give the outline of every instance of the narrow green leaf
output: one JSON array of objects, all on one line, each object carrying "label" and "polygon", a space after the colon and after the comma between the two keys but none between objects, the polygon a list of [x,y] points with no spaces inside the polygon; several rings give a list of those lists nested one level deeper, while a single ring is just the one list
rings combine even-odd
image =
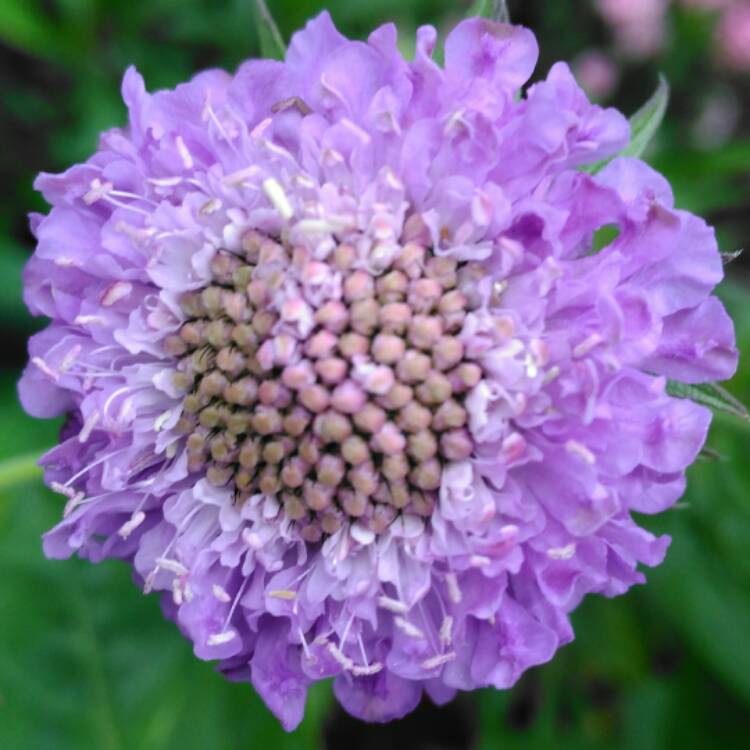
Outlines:
[{"label": "narrow green leaf", "polygon": [[480,17],[487,18],[502,23],[510,23],[510,16],[507,3],[507,0],[476,0],[468,14],[469,17]]},{"label": "narrow green leaf", "polygon": [[[631,138],[627,146],[616,156],[641,157],[644,153],[661,125],[667,109],[669,98],[669,84],[664,76],[660,75],[657,89],[647,102],[630,118]],[[582,167],[582,171],[595,174],[603,169],[612,159],[607,159]]]},{"label": "narrow green leaf", "polygon": [[629,145],[623,150],[622,155],[626,156],[641,157],[661,125],[667,109],[670,91],[668,82],[664,76],[660,75],[657,89],[649,100],[631,117],[631,139]]},{"label": "narrow green leaf", "polygon": [[256,13],[261,51],[262,57],[273,59],[283,59],[286,54],[286,45],[282,36],[265,1],[266,0],[255,0]]},{"label": "narrow green leaf", "polygon": [[42,471],[38,464],[41,453],[35,450],[33,453],[17,456],[0,461],[0,492],[17,484],[36,479],[41,478]]},{"label": "narrow green leaf", "polygon": [[702,384],[697,385],[680,383],[675,381],[668,381],[667,390],[671,395],[681,398],[686,398],[705,406],[717,412],[721,412],[750,421],[750,414],[745,406],[723,387],[716,383]]},{"label": "narrow green leaf", "polygon": [[40,0],[0,0],[0,39],[4,43],[16,48],[29,55],[56,62],[62,62],[74,65],[86,56],[83,51],[89,46],[88,30],[64,17],[62,23],[55,21],[53,15]]},{"label": "narrow green leaf", "polygon": [[724,454],[711,447],[704,446],[698,454],[698,459],[702,461],[716,462],[720,461],[724,462],[728,460]]}]

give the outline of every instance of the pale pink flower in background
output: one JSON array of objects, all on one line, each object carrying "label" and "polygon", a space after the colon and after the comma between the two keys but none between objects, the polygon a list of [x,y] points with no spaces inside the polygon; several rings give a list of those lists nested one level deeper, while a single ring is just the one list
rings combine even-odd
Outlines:
[{"label": "pale pink flower in background", "polygon": [[666,31],[666,13],[669,0],[597,0],[596,7],[603,19],[613,27],[617,46],[627,55],[633,57],[648,57],[658,53],[663,45]]},{"label": "pale pink flower in background", "polygon": [[716,50],[717,56],[721,63],[731,69],[739,71],[750,71],[750,3],[741,2],[727,9],[720,19],[716,31]]},{"label": "pale pink flower in background", "polygon": [[701,111],[691,124],[692,139],[699,148],[707,149],[716,148],[726,143],[735,134],[741,115],[741,105],[732,86],[720,86],[709,93],[702,105]]},{"label": "pale pink flower in background", "polygon": [[599,50],[591,49],[584,52],[574,61],[573,68],[575,76],[581,86],[592,98],[601,100],[607,98],[613,91],[617,85],[619,78],[619,68],[610,56]]}]

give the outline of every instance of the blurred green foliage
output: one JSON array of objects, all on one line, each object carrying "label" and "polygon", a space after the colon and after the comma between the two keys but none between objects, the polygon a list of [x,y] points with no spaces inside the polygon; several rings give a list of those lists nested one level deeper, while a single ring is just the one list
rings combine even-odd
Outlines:
[{"label": "blurred green foliage", "polygon": [[[573,616],[578,639],[550,664],[532,672],[511,692],[482,691],[459,704],[470,722],[473,735],[481,749],[612,748],[750,748],[750,466],[745,457],[750,428],[737,420],[718,418],[709,442],[723,460],[699,463],[690,471],[690,489],[680,506],[647,524],[675,539],[664,566],[648,573],[650,583],[614,601],[590,597]],[[333,705],[327,685],[313,690],[305,721],[299,731],[287,736],[248,685],[228,683],[197,659],[173,626],[162,619],[155,597],[144,598],[120,563],[50,562],[42,558],[39,537],[58,518],[61,502],[36,481],[0,487],[0,748],[4,750],[163,750],[321,747]],[[260,49],[250,0],[0,0],[0,171],[3,207],[0,216],[0,313],[6,345],[0,384],[0,461],[43,449],[54,442],[57,425],[29,420],[17,404],[14,385],[23,362],[23,341],[34,326],[22,307],[20,271],[33,243],[26,229],[26,212],[45,208],[30,186],[37,170],[57,171],[91,153],[99,131],[123,121],[118,81],[127,64],[136,63],[151,89],[171,85],[210,65],[231,68]],[[669,78],[674,96],[665,124],[647,156],[673,182],[679,205],[707,216],[717,226],[723,250],[738,250],[749,235],[750,139],[746,114],[748,82],[720,75],[709,60],[710,22],[706,16],[673,10],[671,40],[660,60],[624,65],[614,103],[631,112],[654,90],[659,69]],[[379,22],[397,21],[406,52],[418,23],[433,23],[445,31],[471,4],[457,0],[329,0],[268,0],[285,38],[325,5],[345,33],[362,37]],[[513,17],[536,30],[543,50],[541,72],[556,58],[571,58],[591,46],[607,46],[609,36],[586,2],[560,3],[554,0],[509,3]],[[735,98],[740,113],[731,136],[701,142],[692,127],[715,92]],[[750,348],[750,318],[745,267],[739,259],[721,291],[737,324],[741,348]],[[437,747],[406,725],[393,747]],[[744,367],[729,387],[740,399],[750,403],[750,368]],[[368,728],[360,737],[380,736]]]}]

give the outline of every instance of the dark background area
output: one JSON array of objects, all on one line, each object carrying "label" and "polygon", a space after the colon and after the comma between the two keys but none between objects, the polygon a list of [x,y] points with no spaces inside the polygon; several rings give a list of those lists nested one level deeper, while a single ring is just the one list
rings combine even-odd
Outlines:
[{"label": "dark background area", "polygon": [[[750,473],[748,424],[719,416],[708,441],[722,460],[700,462],[691,470],[689,493],[676,508],[646,522],[654,530],[674,536],[666,564],[648,573],[649,583],[616,600],[589,597],[573,616],[577,639],[549,664],[530,672],[512,691],[479,691],[438,710],[426,703],[406,721],[368,728],[341,713],[324,684],[312,690],[305,721],[297,732],[287,736],[248,685],[226,683],[208,664],[197,661],[174,626],[162,620],[157,599],[143,597],[121,563],[45,562],[38,537],[58,519],[62,503],[37,481],[13,481],[13,471],[0,472],[0,505],[0,747],[6,750],[167,750],[263,748],[545,748],[750,748]],[[33,247],[25,214],[46,208],[30,186],[37,171],[59,171],[92,153],[99,130],[124,122],[118,83],[127,64],[136,63],[151,90],[176,84],[206,66],[234,68],[245,58],[259,54],[252,0],[0,0],[0,450],[3,467],[19,465],[55,442],[56,424],[35,422],[21,413],[14,386],[25,360],[25,338],[38,327],[22,306],[20,273]],[[667,3],[659,43],[648,52],[630,50],[596,3],[583,0],[518,0],[509,4],[513,19],[534,29],[543,50],[537,77],[559,58],[575,62],[581,78],[606,101],[631,114],[652,93],[661,70],[673,86],[667,120],[646,158],[671,179],[680,206],[701,214],[716,226],[722,250],[730,253],[749,244],[750,228],[750,74],[723,63],[720,14],[688,8],[700,0]],[[345,34],[361,38],[381,22],[397,21],[404,52],[411,54],[416,25],[432,22],[444,33],[466,12],[469,3],[458,0],[269,0],[285,38],[325,6]],[[733,261],[720,291],[736,321],[741,349],[750,346],[747,258]],[[728,388],[746,402],[750,401],[750,370],[745,365]],[[606,87],[585,64],[593,60],[604,66]]]}]

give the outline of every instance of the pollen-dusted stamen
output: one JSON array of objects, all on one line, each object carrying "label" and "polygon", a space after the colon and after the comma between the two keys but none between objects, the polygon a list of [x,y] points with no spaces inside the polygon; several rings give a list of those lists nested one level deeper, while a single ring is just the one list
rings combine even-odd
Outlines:
[{"label": "pollen-dusted stamen", "polygon": [[[385,531],[402,512],[428,518],[434,511],[444,463],[467,459],[473,450],[463,398],[482,376],[481,366],[470,358],[458,333],[471,306],[470,291],[461,288],[461,278],[480,278],[474,263],[470,269],[447,257],[439,257],[413,240],[377,263],[362,260],[353,244],[340,243],[323,262],[306,252],[252,230],[242,238],[243,255],[219,251],[211,261],[212,284],[184,295],[180,303],[186,319],[178,333],[165,338],[165,352],[179,360],[172,384],[186,393],[177,429],[185,438],[189,470],[205,474],[211,484],[232,488],[239,502],[256,493],[276,496],[284,515],[299,526],[303,537],[312,544],[337,531],[348,518],[356,541],[364,544]],[[280,184],[269,178],[262,186],[282,217],[291,218],[291,208]],[[306,296],[305,284],[336,278],[327,297]]]}]

